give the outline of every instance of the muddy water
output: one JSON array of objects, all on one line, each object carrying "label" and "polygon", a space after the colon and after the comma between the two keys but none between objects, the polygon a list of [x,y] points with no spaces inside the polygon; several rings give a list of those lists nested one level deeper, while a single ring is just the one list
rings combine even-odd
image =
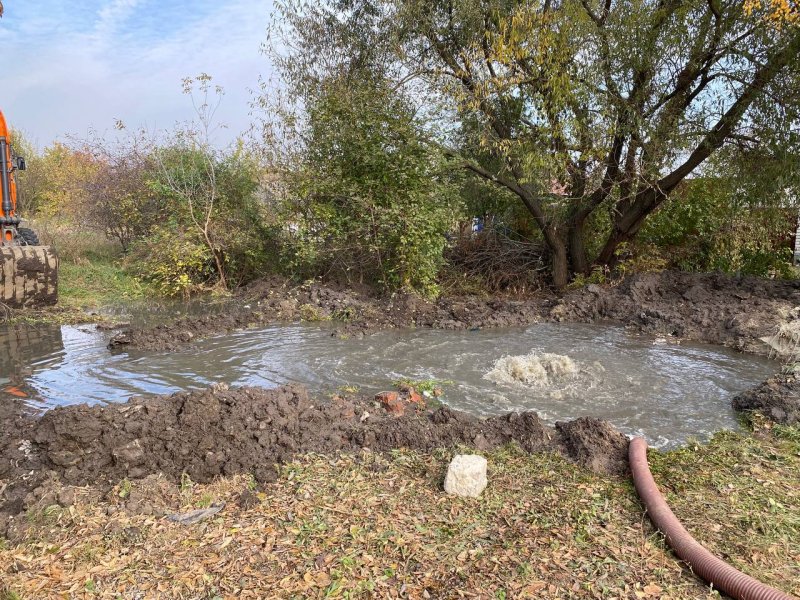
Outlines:
[{"label": "muddy water", "polygon": [[774,362],[712,346],[685,343],[678,345],[646,337],[635,337],[618,327],[578,324],[542,324],[523,329],[494,329],[454,332],[428,330],[386,331],[361,339],[341,340],[331,336],[330,328],[306,325],[282,325],[209,338],[182,352],[110,354],[105,347],[110,334],[87,327],[7,327],[0,330],[0,396],[25,396],[32,405],[41,408],[83,402],[116,402],[141,393],[160,394],[222,382],[270,387],[287,382],[301,382],[318,392],[333,392],[344,385],[368,394],[391,388],[393,381],[401,379],[446,381],[444,403],[482,416],[516,410],[534,410],[550,421],[589,415],[607,418],[627,434],[645,434],[653,445],[667,447],[685,442],[689,438],[703,439],[721,428],[737,428],[736,416],[730,407],[731,396],[761,382],[778,368]]}]

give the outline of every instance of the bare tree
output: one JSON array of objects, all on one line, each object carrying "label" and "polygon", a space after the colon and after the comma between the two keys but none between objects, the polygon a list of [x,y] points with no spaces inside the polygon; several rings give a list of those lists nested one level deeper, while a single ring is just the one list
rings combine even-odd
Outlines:
[{"label": "bare tree", "polygon": [[158,170],[168,191],[186,207],[191,222],[213,259],[219,286],[227,289],[227,279],[224,253],[217,238],[214,219],[220,198],[218,167],[221,152],[214,147],[211,140],[214,132],[220,127],[215,124],[215,115],[224,94],[221,86],[212,86],[212,77],[205,72],[195,77],[183,79],[183,92],[191,97],[197,120],[178,132],[173,144],[155,148],[153,154]]}]

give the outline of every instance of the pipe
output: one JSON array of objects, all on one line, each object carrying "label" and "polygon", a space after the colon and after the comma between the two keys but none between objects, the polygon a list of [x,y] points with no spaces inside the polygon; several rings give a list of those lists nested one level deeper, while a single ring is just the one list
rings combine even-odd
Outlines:
[{"label": "pipe", "polygon": [[642,438],[634,438],[629,445],[629,460],[635,486],[652,522],[666,537],[668,543],[678,557],[685,561],[697,575],[711,584],[716,589],[727,594],[736,600],[797,600],[792,596],[766,585],[744,574],[715,556],[698,543],[681,524],[669,507],[657,487],[650,471],[647,460],[647,442]]}]

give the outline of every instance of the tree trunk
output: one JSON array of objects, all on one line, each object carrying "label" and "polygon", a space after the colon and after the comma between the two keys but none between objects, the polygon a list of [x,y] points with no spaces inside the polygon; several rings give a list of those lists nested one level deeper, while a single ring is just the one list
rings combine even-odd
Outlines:
[{"label": "tree trunk", "polygon": [[612,230],[604,246],[600,252],[595,262],[596,264],[613,267],[617,260],[616,251],[621,244],[634,238],[647,217],[667,198],[667,194],[651,187],[642,190],[637,193],[633,201],[625,205],[624,212],[618,214],[612,225]]},{"label": "tree trunk", "polygon": [[569,255],[573,272],[586,275],[590,274],[590,267],[585,246],[584,233],[584,228],[585,220],[581,218],[571,224],[568,235],[569,241]]},{"label": "tree trunk", "polygon": [[220,252],[218,250],[214,245],[211,239],[207,228],[202,230],[203,235],[207,246],[211,253],[214,260],[218,276],[218,283],[223,289],[227,289],[228,285],[224,267],[224,262]]},{"label": "tree trunk", "polygon": [[606,266],[613,267],[617,260],[616,251],[620,244],[628,240],[628,235],[624,232],[613,229],[608,238],[605,244],[595,260],[595,264]]},{"label": "tree trunk", "polygon": [[554,287],[559,290],[564,289],[567,285],[569,281],[569,263],[567,249],[565,244],[561,244],[555,247],[550,247],[553,253],[552,262],[552,278]]}]

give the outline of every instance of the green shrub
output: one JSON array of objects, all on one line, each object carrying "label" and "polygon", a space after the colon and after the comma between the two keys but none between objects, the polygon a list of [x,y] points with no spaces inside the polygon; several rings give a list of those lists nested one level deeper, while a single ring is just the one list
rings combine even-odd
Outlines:
[{"label": "green shrub", "polygon": [[275,269],[275,234],[266,224],[258,197],[260,168],[256,160],[246,152],[241,144],[229,151],[220,151],[190,142],[178,135],[170,145],[155,149],[154,170],[147,184],[163,204],[170,219],[132,244],[133,262],[140,273],[168,295],[186,295],[198,290],[216,287],[235,287],[253,280]]},{"label": "green shrub", "polygon": [[375,282],[388,290],[404,288],[428,295],[437,294],[436,277],[442,264],[446,233],[453,226],[458,202],[456,187],[446,178],[444,158],[422,142],[411,108],[385,82],[356,78],[329,81],[309,105],[307,140],[300,167],[294,170],[289,182],[290,192],[285,220],[294,225],[286,265],[300,277],[309,277],[325,274],[341,275],[350,280]]},{"label": "green shrub", "polygon": [[754,190],[751,197],[736,179],[722,177],[705,177],[688,181],[644,226],[638,237],[635,253],[652,255],[654,248],[671,267],[689,271],[717,271],[762,276],[793,277],[794,273],[791,263],[791,249],[789,244],[796,222],[797,210],[777,202],[768,203],[769,196],[766,190],[761,194]]},{"label": "green shrub", "polygon": [[209,249],[194,236],[175,227],[164,226],[154,230],[149,237],[137,240],[132,244],[131,254],[126,262],[129,268],[140,278],[150,283],[161,293],[167,296],[187,296],[197,291],[210,287],[216,282],[214,262]]}]

